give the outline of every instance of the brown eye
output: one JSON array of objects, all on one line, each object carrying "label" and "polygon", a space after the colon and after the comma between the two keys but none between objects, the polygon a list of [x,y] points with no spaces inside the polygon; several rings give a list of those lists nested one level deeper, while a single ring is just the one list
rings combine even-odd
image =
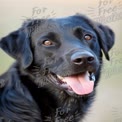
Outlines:
[{"label": "brown eye", "polygon": [[88,34],[87,33],[84,37],[85,40],[88,41],[92,39],[92,36]]},{"label": "brown eye", "polygon": [[52,44],[54,43],[50,40],[45,40],[44,42],[43,40],[43,45],[48,46],[54,45]]}]

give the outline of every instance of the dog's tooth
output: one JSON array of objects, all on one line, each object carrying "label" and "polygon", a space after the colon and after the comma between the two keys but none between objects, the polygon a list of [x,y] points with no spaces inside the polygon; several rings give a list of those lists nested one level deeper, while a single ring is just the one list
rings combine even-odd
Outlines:
[{"label": "dog's tooth", "polygon": [[67,82],[63,79],[62,80],[63,82]]},{"label": "dog's tooth", "polygon": [[88,71],[86,72],[89,77],[90,75],[90,73]]},{"label": "dog's tooth", "polygon": [[95,82],[96,78],[95,80],[95,76],[93,72],[90,76],[90,80]]},{"label": "dog's tooth", "polygon": [[63,81],[64,78],[61,76],[57,75],[57,77]]},{"label": "dog's tooth", "polygon": [[95,80],[95,76],[96,75],[92,74],[92,79],[95,83],[96,78]]}]

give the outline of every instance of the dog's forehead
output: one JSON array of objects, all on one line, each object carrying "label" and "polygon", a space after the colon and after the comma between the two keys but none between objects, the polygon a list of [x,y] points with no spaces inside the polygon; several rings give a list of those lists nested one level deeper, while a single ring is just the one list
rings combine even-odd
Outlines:
[{"label": "dog's forehead", "polygon": [[53,32],[58,34],[58,32],[61,36],[62,33],[72,33],[72,32],[76,27],[80,27],[82,29],[88,30],[92,30],[92,28],[88,25],[88,21],[87,23],[83,18],[84,17],[71,16],[70,17],[58,18],[50,19],[46,19],[42,21],[40,19],[40,23],[35,25],[35,26],[32,27],[32,33],[33,31],[32,35],[34,35],[31,37],[35,38],[39,36],[40,35],[41,35],[45,34],[49,32]]},{"label": "dog's forehead", "polygon": [[68,17],[55,19],[56,23],[58,23],[59,27],[65,29],[63,30],[68,29],[72,29],[78,27],[82,28],[80,29],[85,29],[83,28],[88,29],[92,29],[89,23],[90,23],[91,20],[87,18],[87,19],[83,16],[70,16]]},{"label": "dog's forehead", "polygon": [[[73,28],[77,26],[85,27],[86,23],[81,16],[81,18],[79,18],[75,16],[69,16],[71,17],[61,18],[56,19],[56,21],[61,27],[65,28],[69,27],[67,28]],[[87,24],[87,26],[88,26],[88,25]]]}]

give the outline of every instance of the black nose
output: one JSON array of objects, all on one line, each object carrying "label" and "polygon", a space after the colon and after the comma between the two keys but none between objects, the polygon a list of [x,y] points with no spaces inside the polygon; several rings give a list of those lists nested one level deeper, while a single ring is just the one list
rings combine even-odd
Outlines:
[{"label": "black nose", "polygon": [[74,53],[71,57],[71,60],[74,64],[79,65],[86,63],[87,64],[92,64],[94,62],[95,58],[96,57],[92,56],[94,55],[89,52],[85,51],[86,52],[78,52]]}]

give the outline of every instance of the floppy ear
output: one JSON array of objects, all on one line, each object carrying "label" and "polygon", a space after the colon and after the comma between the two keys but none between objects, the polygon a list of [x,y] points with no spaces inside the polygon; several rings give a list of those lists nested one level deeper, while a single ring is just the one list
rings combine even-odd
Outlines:
[{"label": "floppy ear", "polygon": [[27,36],[25,31],[21,29],[18,30],[11,33],[7,36],[1,39],[0,42],[0,47],[8,54],[15,59],[18,60],[18,63],[19,61],[24,69],[28,67],[29,67],[33,60],[33,57],[30,46],[30,40],[28,36]]},{"label": "floppy ear", "polygon": [[99,44],[101,49],[105,55],[106,59],[109,60],[109,56],[108,52],[112,47],[114,44],[115,36],[113,31],[108,27],[99,23],[93,21],[87,17],[83,15],[80,14],[76,14],[77,17],[79,18],[79,17],[85,21],[85,23],[86,21],[88,25],[92,27],[93,30],[97,33]]},{"label": "floppy ear", "polygon": [[114,44],[115,36],[113,31],[108,27],[101,24],[96,24],[96,27],[93,29],[95,29],[98,36],[98,39],[100,46],[104,53],[107,60],[109,60],[109,56],[108,52],[112,47]]}]

